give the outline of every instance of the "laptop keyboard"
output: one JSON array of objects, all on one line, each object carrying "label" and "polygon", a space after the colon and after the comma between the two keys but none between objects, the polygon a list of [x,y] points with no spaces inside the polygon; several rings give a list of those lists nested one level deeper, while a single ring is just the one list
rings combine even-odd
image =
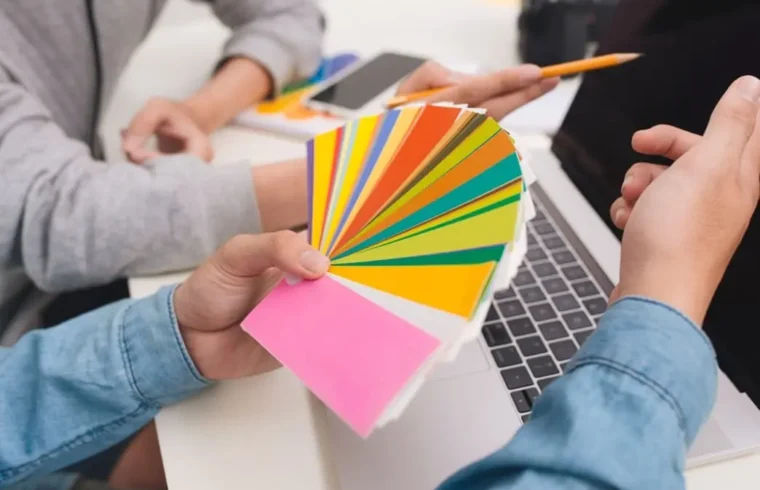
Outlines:
[{"label": "laptop keyboard", "polygon": [[528,246],[526,257],[509,289],[496,291],[482,330],[483,335],[513,402],[524,423],[528,420],[535,400],[565,369],[567,363],[596,328],[599,318],[607,307],[607,297],[581,260],[568,239],[548,215],[540,203],[536,202],[537,216],[527,224]]}]

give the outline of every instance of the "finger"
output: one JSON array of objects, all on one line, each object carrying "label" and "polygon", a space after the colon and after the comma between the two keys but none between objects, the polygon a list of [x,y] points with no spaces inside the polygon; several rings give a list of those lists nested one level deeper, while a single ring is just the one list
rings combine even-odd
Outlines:
[{"label": "finger", "polygon": [[154,159],[162,155],[158,152],[141,147],[136,148],[136,149],[129,151],[124,150],[127,157],[131,162],[138,164],[143,164],[150,160]]},{"label": "finger", "polygon": [[428,61],[406,78],[399,86],[397,92],[399,94],[405,94],[417,92],[435,88],[448,86],[457,82],[457,77],[448,69],[438,63],[432,61]]},{"label": "finger", "polygon": [[614,201],[610,209],[610,214],[613,224],[618,228],[622,230],[624,229],[630,216],[632,209],[631,205],[622,197],[620,197]]},{"label": "finger", "polygon": [[157,129],[157,135],[172,139],[179,143],[180,152],[181,151],[193,154],[208,162],[213,158],[213,151],[208,136],[199,129],[189,118],[175,117]]},{"label": "finger", "polygon": [[632,142],[632,146],[635,151],[647,155],[663,156],[671,160],[676,160],[702,140],[699,135],[668,125],[658,125],[649,129],[638,131],[633,135]]},{"label": "finger", "polygon": [[[744,76],[735,81],[725,93],[718,103],[712,114],[704,135],[704,143],[716,153],[720,153],[723,157],[721,161],[738,161],[754,129],[760,97],[760,80],[751,76]],[[707,158],[703,161],[709,162],[714,159]]]},{"label": "finger", "polygon": [[291,231],[280,231],[280,232],[252,235],[238,235],[225,244],[211,260],[224,272],[234,277],[255,277],[260,275],[270,268],[275,267],[287,274],[306,279],[315,279],[325,274],[329,266],[329,260],[324,256],[309,246],[303,237]]},{"label": "finger", "polygon": [[635,163],[626,173],[621,189],[622,197],[630,204],[635,203],[650,184],[666,170],[668,166],[648,163]]},{"label": "finger", "polygon": [[152,136],[160,125],[166,122],[167,106],[167,102],[157,98],[150,100],[142,110],[133,118],[125,132],[123,142],[123,147],[125,151],[131,151],[144,146],[148,138]]},{"label": "finger", "polygon": [[488,75],[477,76],[456,85],[432,97],[430,101],[448,101],[476,106],[481,105],[484,101],[511,94],[536,83],[541,79],[541,69],[535,65],[522,65],[518,67],[499,71]]},{"label": "finger", "polygon": [[490,116],[497,120],[501,119],[510,113],[528,103],[544,95],[555,88],[559,84],[560,78],[545,79],[528,87],[513,93],[487,101],[481,107],[485,108]]}]

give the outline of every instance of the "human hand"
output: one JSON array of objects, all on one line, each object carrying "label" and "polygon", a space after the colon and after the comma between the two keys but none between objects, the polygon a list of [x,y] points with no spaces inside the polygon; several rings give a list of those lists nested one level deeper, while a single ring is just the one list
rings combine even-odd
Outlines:
[{"label": "human hand", "polygon": [[[125,154],[132,162],[141,164],[162,154],[169,154],[186,152],[193,154],[206,161],[210,161],[214,155],[208,135],[203,131],[189,107],[182,103],[163,98],[157,97],[151,99],[133,118],[128,128],[122,135],[122,148]],[[149,150],[145,146],[148,139],[154,135],[158,138],[158,151]]]},{"label": "human hand", "polygon": [[626,224],[622,244],[620,281],[614,297],[641,295],[661,301],[678,309],[699,325],[703,321],[706,310],[732,256],[743,237],[760,196],[760,125],[757,120],[760,103],[760,80],[753,77],[743,77],[731,85],[716,107],[703,137],[697,140],[687,135],[688,146],[672,147],[670,154],[680,157],[647,186],[635,203]]},{"label": "human hand", "polygon": [[[689,132],[669,125],[659,125],[649,129],[636,132],[632,139],[632,146],[634,150],[645,155],[660,156],[676,161],[701,140],[701,136]],[[633,165],[627,172],[621,188],[621,196],[612,204],[610,213],[613,222],[620,230],[624,229],[631,212],[637,200],[648,186],[652,182],[668,168],[664,165],[640,162]]]},{"label": "human hand", "polygon": [[201,374],[210,379],[231,379],[262,373],[276,368],[278,364],[257,342],[242,330],[240,324],[245,317],[279,281],[283,273],[306,279],[315,279],[323,275],[329,267],[328,259],[311,248],[302,237],[289,230],[275,233],[237,236],[220,248],[215,255],[202,265],[174,292],[174,305],[180,331],[190,355]]},{"label": "human hand", "polygon": [[559,82],[559,78],[541,79],[541,69],[535,65],[524,65],[487,74],[474,76],[455,73],[439,64],[431,61],[424,64],[399,85],[398,95],[413,93],[441,87],[450,87],[426,99],[430,102],[453,102],[486,109],[489,115],[498,121],[511,112],[554,89]]}]

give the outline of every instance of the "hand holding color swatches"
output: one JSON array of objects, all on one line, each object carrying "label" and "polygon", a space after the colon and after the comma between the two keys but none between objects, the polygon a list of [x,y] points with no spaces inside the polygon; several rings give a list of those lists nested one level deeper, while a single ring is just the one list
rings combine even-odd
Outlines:
[{"label": "hand holding color swatches", "polygon": [[490,287],[498,266],[507,264],[508,248],[524,225],[521,203],[527,198],[519,155],[509,134],[497,122],[475,109],[443,104],[411,106],[357,119],[335,130],[319,135],[308,142],[309,242],[332,260],[329,273],[320,280],[290,285],[283,282],[243,321],[243,328],[304,382],[307,387],[360,435],[366,438],[373,430],[399,415],[435,364],[452,356],[464,342],[477,336],[486,310]]}]

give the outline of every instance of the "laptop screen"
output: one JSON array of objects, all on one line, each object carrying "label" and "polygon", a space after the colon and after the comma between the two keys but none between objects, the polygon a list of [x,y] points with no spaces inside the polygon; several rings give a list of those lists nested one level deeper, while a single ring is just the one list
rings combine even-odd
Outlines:
[{"label": "laptop screen", "polygon": [[[564,169],[599,214],[614,231],[609,218],[609,207],[617,196],[626,170],[637,161],[659,161],[635,153],[630,147],[631,136],[636,130],[663,123],[670,124],[701,134],[717,101],[733,80],[745,74],[760,75],[760,46],[760,4],[752,0],[722,0],[718,2],[696,2],[692,0],[623,0],[599,48],[600,54],[616,52],[643,52],[645,56],[634,62],[611,69],[587,74],[569,111],[553,142],[553,150],[562,163]],[[705,326],[718,352],[721,366],[741,391],[748,392],[757,405],[760,401],[760,317],[757,306],[760,301],[760,220],[756,214],[745,239],[733,260],[711,306]]]}]

